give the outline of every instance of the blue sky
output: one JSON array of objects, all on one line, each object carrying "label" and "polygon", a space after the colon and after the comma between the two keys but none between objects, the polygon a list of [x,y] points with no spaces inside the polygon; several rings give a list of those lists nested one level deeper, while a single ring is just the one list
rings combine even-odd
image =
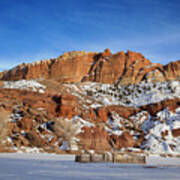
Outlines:
[{"label": "blue sky", "polygon": [[79,50],[94,51],[102,51],[106,48],[110,48],[113,52],[131,50],[144,53],[143,54],[148,58],[154,62],[158,62],[163,64],[180,59],[180,53],[179,49],[180,45],[180,0],[0,0],[0,70],[7,69],[24,62],[30,62],[47,58],[57,57],[65,51]]}]

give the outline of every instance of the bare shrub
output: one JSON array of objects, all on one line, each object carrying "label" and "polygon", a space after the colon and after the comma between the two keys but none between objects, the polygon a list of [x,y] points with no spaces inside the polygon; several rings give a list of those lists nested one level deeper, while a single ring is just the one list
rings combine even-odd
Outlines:
[{"label": "bare shrub", "polygon": [[68,142],[69,144],[69,149],[73,149],[72,148],[71,146],[73,141],[79,130],[79,126],[74,123],[73,121],[66,119],[61,118],[57,118],[56,120],[55,118],[54,131],[56,135],[59,139],[59,141],[63,143],[64,142]]},{"label": "bare shrub", "polygon": [[93,92],[89,90],[87,92],[87,96],[93,96]]}]

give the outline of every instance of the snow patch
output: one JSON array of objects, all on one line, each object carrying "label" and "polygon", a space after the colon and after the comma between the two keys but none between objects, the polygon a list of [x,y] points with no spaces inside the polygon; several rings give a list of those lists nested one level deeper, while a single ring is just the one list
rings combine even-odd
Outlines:
[{"label": "snow patch", "polygon": [[[127,106],[138,107],[144,105],[158,102],[162,101],[166,99],[171,99],[175,97],[180,97],[180,82],[178,81],[172,81],[168,82],[159,82],[149,83],[143,82],[131,85],[119,86],[111,84],[94,83],[90,82],[80,84],[76,84],[76,89],[74,86],[73,89],[75,91],[81,92],[83,95],[91,97],[95,102],[94,104],[90,104],[92,108],[96,108],[105,105],[123,105]],[[97,103],[100,102],[102,103]]]},{"label": "snow patch", "polygon": [[43,93],[45,92],[46,86],[43,85],[34,80],[20,80],[18,81],[5,81],[4,84],[3,88],[12,89],[27,90],[28,90],[36,92]]},{"label": "snow patch", "polygon": [[152,153],[168,153],[172,154],[175,153],[176,154],[180,153],[180,137],[173,137],[172,130],[175,129],[180,128],[180,114],[174,113],[173,113],[167,108],[163,110],[156,114],[156,117],[152,117],[145,121],[141,128],[144,132],[146,141],[142,144],[141,148],[142,148]]}]

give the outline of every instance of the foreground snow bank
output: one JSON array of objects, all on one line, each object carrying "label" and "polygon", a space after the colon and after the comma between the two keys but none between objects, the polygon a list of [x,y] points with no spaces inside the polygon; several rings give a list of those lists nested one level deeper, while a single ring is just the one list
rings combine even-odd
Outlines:
[{"label": "foreground snow bank", "polygon": [[160,166],[167,166],[165,165],[171,166],[169,165],[174,166],[180,166],[180,158],[172,157],[163,157],[156,155],[151,155],[147,157],[146,160],[147,165]]},{"label": "foreground snow bank", "polygon": [[[61,179],[76,180],[85,180],[83,179],[92,180],[96,179],[101,180],[107,180],[111,179],[116,180],[131,180],[135,179],[142,180],[148,180],[152,179],[165,180],[165,179],[172,180],[179,180],[179,170],[180,170],[178,166],[155,166],[158,164],[154,162],[149,165],[124,164],[112,163],[83,163],[83,164],[65,160],[59,161],[64,155],[54,155],[57,161],[54,160],[52,155],[49,155],[49,159],[45,159],[46,155],[40,154],[41,157],[37,159],[31,159],[27,153],[25,159],[16,158],[15,159],[7,157],[2,159],[0,156],[0,179],[5,180],[16,180],[14,179],[23,180],[53,180],[51,179],[57,180]],[[24,154],[20,154],[19,158],[25,156]],[[15,158],[18,154],[14,154]],[[5,154],[0,154],[1,157]],[[160,160],[158,158],[154,160]]]},{"label": "foreground snow bank", "polygon": [[35,92],[44,93],[46,88],[45,86],[41,84],[34,80],[20,80],[18,81],[5,81],[4,84],[3,88],[12,89],[26,90],[30,90]]},{"label": "foreground snow bank", "polygon": [[59,155],[55,154],[43,153],[0,153],[0,159],[3,158],[19,159],[37,159],[48,160],[69,161],[75,161],[75,155],[66,154],[62,155],[63,154]]}]

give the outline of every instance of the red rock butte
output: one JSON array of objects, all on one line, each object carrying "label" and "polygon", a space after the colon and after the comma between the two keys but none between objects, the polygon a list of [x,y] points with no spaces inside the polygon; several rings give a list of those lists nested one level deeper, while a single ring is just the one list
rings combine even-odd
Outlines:
[{"label": "red rock butte", "polygon": [[53,79],[61,83],[85,82],[86,81],[106,83],[119,83],[122,85],[136,83],[140,82],[144,80],[149,82],[153,82],[173,80],[180,76],[180,61],[170,63],[164,66],[160,64],[154,63],[147,59],[140,53],[130,51],[124,52],[122,51],[112,55],[111,50],[107,49],[100,53],[95,53],[91,52],[87,53],[83,51],[79,51],[67,52],[60,56],[54,59],[43,60],[33,63],[27,64],[23,63],[8,71],[0,73],[0,79],[2,80],[39,79]]}]

